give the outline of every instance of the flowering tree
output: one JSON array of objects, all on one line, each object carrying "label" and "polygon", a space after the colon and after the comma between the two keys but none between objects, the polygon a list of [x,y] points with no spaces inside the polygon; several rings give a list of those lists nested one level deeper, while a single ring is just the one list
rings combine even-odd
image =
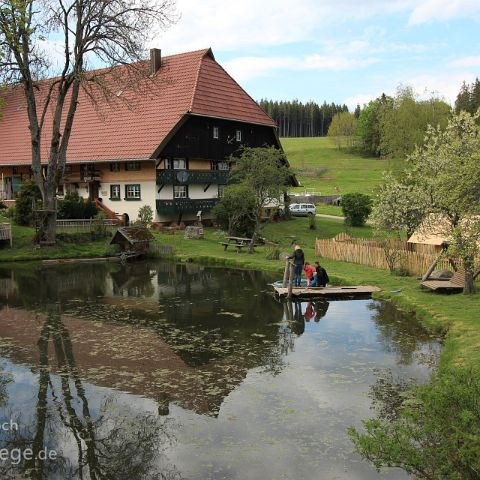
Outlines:
[{"label": "flowering tree", "polygon": [[474,289],[475,258],[478,254],[478,247],[480,240],[480,223],[475,216],[480,215],[480,127],[475,123],[476,117],[462,111],[450,120],[445,130],[429,127],[425,139],[424,147],[416,149],[412,155],[408,157],[405,171],[399,179],[390,176],[386,177],[386,182],[381,188],[376,199],[372,217],[379,228],[398,231],[402,230],[412,233],[415,228],[421,224],[420,230],[450,239],[450,253],[459,259],[466,272],[464,293],[472,293]]}]

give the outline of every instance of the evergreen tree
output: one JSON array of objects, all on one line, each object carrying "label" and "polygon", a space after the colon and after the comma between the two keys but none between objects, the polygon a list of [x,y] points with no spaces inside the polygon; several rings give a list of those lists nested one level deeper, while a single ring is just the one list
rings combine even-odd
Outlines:
[{"label": "evergreen tree", "polygon": [[471,96],[470,87],[464,81],[462,85],[458,94],[455,102],[455,111],[457,114],[461,111],[471,112],[471,99],[470,101]]}]

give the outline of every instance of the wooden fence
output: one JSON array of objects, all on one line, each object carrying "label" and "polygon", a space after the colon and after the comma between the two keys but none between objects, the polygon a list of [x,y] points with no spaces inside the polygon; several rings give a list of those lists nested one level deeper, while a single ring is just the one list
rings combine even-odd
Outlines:
[{"label": "wooden fence", "polygon": [[[398,252],[398,258],[396,264],[396,268],[402,268],[407,270],[409,274],[419,276],[423,275],[434,261],[439,257],[440,253],[433,245],[426,245],[410,244],[406,242],[395,240],[377,241],[369,239],[356,238],[352,238],[344,234],[341,234],[333,239],[324,240],[316,239],[316,256],[334,260],[355,263],[385,270],[389,269],[386,252]],[[441,269],[452,269],[447,258],[442,258],[438,263],[436,268]]]},{"label": "wooden fence", "polygon": [[108,230],[112,230],[117,228],[117,223],[115,220],[107,219],[101,220],[102,224],[99,224],[100,220],[91,218],[92,219],[79,219],[57,220],[56,222],[57,232],[62,233],[73,233],[88,232],[92,232],[101,225]]},{"label": "wooden fence", "polygon": [[9,240],[10,242],[10,246],[12,246],[12,231],[11,224],[7,223],[0,223],[0,240]]}]

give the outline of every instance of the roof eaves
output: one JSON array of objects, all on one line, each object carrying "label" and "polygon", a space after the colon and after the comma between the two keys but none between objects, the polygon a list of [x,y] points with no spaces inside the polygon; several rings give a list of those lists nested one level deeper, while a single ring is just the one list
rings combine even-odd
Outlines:
[{"label": "roof eaves", "polygon": [[[197,113],[193,112],[189,112],[190,116],[195,116],[207,118],[213,118],[223,120],[227,120],[248,124],[252,124],[270,127],[276,129],[278,128],[276,124],[277,123],[266,123],[255,121],[242,120],[237,118],[231,117],[226,117],[215,115],[210,115]],[[271,121],[274,122],[274,120]]]}]

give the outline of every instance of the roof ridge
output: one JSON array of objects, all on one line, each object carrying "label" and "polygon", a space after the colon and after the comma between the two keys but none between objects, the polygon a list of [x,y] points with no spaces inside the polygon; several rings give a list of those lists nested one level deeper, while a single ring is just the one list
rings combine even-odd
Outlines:
[{"label": "roof ridge", "polygon": [[[204,50],[204,54],[200,57],[198,64],[198,67],[196,72],[195,81],[192,92],[192,95],[190,103],[188,110],[190,113],[193,109],[194,102],[197,91],[198,83],[200,76],[200,72],[202,65],[204,59],[209,51],[213,57],[213,53],[210,48]],[[214,58],[213,59],[215,62]]]}]

